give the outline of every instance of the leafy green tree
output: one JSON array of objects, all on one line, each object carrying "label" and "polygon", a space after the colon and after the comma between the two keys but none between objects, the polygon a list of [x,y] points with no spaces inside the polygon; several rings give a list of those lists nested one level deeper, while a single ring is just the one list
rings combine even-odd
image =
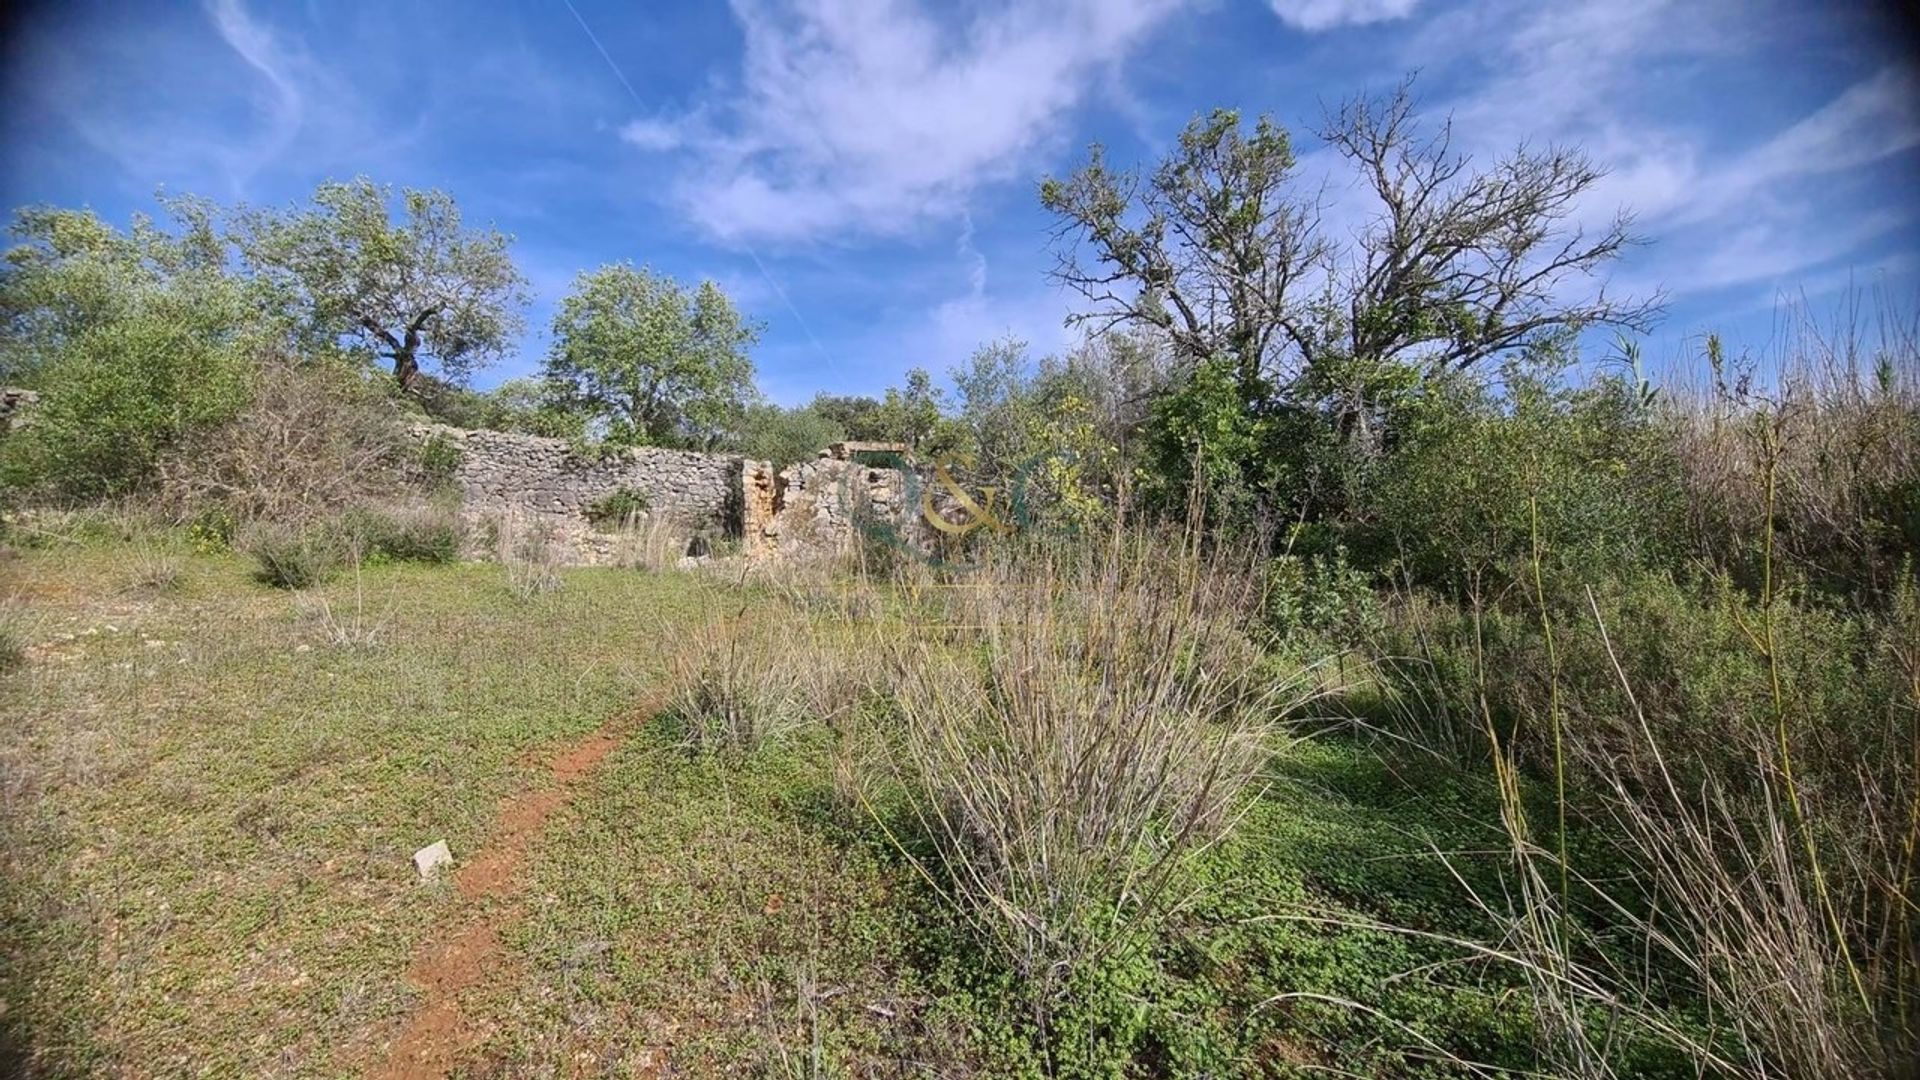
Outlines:
[{"label": "leafy green tree", "polygon": [[771,403],[762,402],[749,405],[743,412],[736,448],[745,456],[754,460],[770,461],[777,468],[813,459],[821,449],[850,437],[840,423],[811,406],[788,409]]},{"label": "leafy green tree", "polygon": [[974,479],[1005,488],[1014,474],[1039,448],[1043,425],[1041,404],[1029,373],[1032,366],[1025,341],[1009,338],[982,345],[965,363],[950,372],[958,396],[957,425],[964,448],[974,459]]},{"label": "leafy green tree", "polygon": [[707,446],[717,441],[754,397],[754,367],[745,350],[757,341],[760,332],[710,280],[691,290],[667,276],[623,262],[580,274],[553,322],[553,343],[544,372],[564,402],[603,423],[607,439],[614,443]]},{"label": "leafy green tree", "polygon": [[526,284],[508,253],[510,238],[494,229],[468,229],[453,198],[444,191],[406,189],[400,196],[405,218],[397,223],[389,212],[391,189],[360,178],[321,184],[308,206],[284,210],[254,209],[237,213],[235,235],[246,262],[282,290],[317,340],[345,342],[391,362],[394,380],[404,392],[416,392],[424,361],[434,361],[442,377],[455,383],[502,354],[521,329]]},{"label": "leafy green tree", "polygon": [[577,439],[583,437],[586,418],[579,412],[566,406],[557,388],[544,379],[522,378],[507,381],[483,396],[482,425],[489,428],[558,438]]},{"label": "leafy green tree", "polygon": [[844,430],[846,439],[862,441],[885,441],[888,436],[881,423],[882,402],[874,397],[863,395],[836,395],[823,392],[817,394],[809,406],[810,410],[836,424]]},{"label": "leafy green tree", "polygon": [[160,457],[189,434],[231,418],[245,405],[260,356],[286,347],[286,330],[255,283],[228,275],[208,205],[190,199],[167,202],[178,229],[170,233],[142,216],[123,234],[90,212],[33,207],[17,213],[0,283],[0,356],[7,381],[24,383],[42,395],[30,421],[0,443],[0,481],[17,489],[37,489],[81,500],[127,493],[151,480]]},{"label": "leafy green tree", "polygon": [[954,432],[945,422],[946,403],[944,393],[933,385],[931,375],[924,369],[912,368],[907,373],[904,387],[887,389],[874,418],[874,426],[883,440],[903,442],[913,449],[930,454],[947,452],[953,448]]}]

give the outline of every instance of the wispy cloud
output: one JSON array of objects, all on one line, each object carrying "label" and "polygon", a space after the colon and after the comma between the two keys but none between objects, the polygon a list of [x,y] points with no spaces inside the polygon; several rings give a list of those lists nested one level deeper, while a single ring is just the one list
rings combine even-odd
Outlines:
[{"label": "wispy cloud", "polygon": [[1060,137],[1102,71],[1123,61],[1178,4],[1177,0],[1070,0],[1048,5],[1023,5],[977,14],[956,29],[905,0],[738,0],[733,9],[746,41],[738,85],[730,95],[674,123],[648,117],[627,126],[625,138],[645,150],[688,148],[696,158],[686,173],[685,208],[711,235],[730,240],[800,240],[831,234],[897,234],[961,212],[968,194],[983,184],[1028,175],[1034,151]]},{"label": "wispy cloud", "polygon": [[75,14],[77,33],[39,25],[26,55],[33,71],[17,83],[27,103],[61,119],[86,146],[114,161],[130,186],[147,191],[162,183],[231,198],[248,198],[262,172],[291,166],[304,171],[356,155],[372,157],[396,144],[393,128],[369,123],[356,89],[312,53],[299,35],[283,32],[239,0],[208,0],[149,23],[82,10]]},{"label": "wispy cloud", "polygon": [[1831,181],[1920,144],[1920,85],[1909,68],[1886,67],[1742,148],[1706,145],[1714,115],[1635,93],[1660,80],[1712,61],[1734,61],[1764,39],[1721,0],[1582,0],[1548,6],[1497,4],[1455,10],[1423,27],[1409,42],[1408,67],[1432,59],[1461,89],[1439,107],[1453,118],[1462,147],[1484,161],[1524,142],[1579,145],[1609,172],[1578,210],[1577,220],[1591,227],[1623,207],[1635,213],[1639,230],[1656,244],[1636,257],[1627,282],[1644,293],[1660,286],[1677,295],[1784,278],[1847,258],[1912,218],[1907,207],[1856,215],[1838,228],[1809,184],[1822,176]]},{"label": "wispy cloud", "polygon": [[294,75],[287,70],[290,62],[287,51],[268,28],[250,16],[239,0],[207,0],[206,9],[224,43],[267,81],[267,122],[248,149],[238,153],[229,162],[229,184],[237,190],[242,189],[255,171],[287,148],[300,131],[306,112],[306,99]]},{"label": "wispy cloud", "polygon": [[1323,31],[1346,25],[1361,25],[1402,19],[1412,14],[1419,0],[1269,0],[1270,7],[1285,22],[1299,29],[1311,32]]},{"label": "wispy cloud", "polygon": [[1909,68],[1889,66],[1852,85],[1825,106],[1780,131],[1733,162],[1726,171],[1723,190],[1716,193],[1718,202],[1729,203],[1742,194],[1785,181],[1842,172],[1871,164],[1920,145],[1920,78]]}]

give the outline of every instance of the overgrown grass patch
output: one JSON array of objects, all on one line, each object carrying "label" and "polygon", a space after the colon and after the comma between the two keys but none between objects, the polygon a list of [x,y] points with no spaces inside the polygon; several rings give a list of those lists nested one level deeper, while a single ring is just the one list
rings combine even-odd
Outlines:
[{"label": "overgrown grass patch", "polygon": [[[131,1069],[338,1076],[370,1066],[421,999],[405,975],[417,951],[466,910],[447,884],[418,884],[407,857],[438,838],[465,860],[490,844],[503,800],[549,783],[552,752],[620,717],[637,725],[531,844],[521,891],[480,908],[504,916],[506,955],[461,1004],[490,1036],[465,1067],[509,1073],[675,1070],[779,1075],[1214,1076],[1465,1075],[1464,1060],[1522,1072],[1538,1063],[1524,980],[1447,939],[1497,942],[1501,927],[1462,898],[1460,882],[1497,894],[1503,865],[1495,792],[1476,772],[1343,735],[1279,740],[1232,831],[1170,872],[1151,936],[1071,970],[1041,1028],[1022,978],[940,891],[941,842],[918,832],[917,791],[885,766],[905,720],[886,680],[871,678],[868,627],[836,637],[842,618],[703,576],[573,568],[535,611],[502,586],[497,566],[367,565],[357,585],[384,619],[376,648],[321,649],[292,597],[253,585],[243,557],[183,554],[177,586],[164,592],[125,589],[125,550],[108,541],[31,551],[4,567],[0,591],[31,607],[23,666],[0,676],[0,775],[5,805],[4,1024],[36,1072],[72,1076]],[[689,755],[672,721],[633,715],[670,670],[668,656],[717,618],[757,620],[823,654],[795,691],[802,722],[744,754]],[[342,605],[356,586],[341,580],[316,591]],[[908,611],[901,598],[874,597],[875,610]],[[1640,1072],[1657,1076],[1669,1063],[1647,1056]]]},{"label": "overgrown grass patch", "polygon": [[542,777],[532,752],[596,728],[657,675],[662,626],[703,601],[689,580],[592,573],[594,587],[554,598],[554,619],[527,621],[487,567],[379,567],[366,570],[368,592],[393,602],[388,646],[355,652],[308,649],[288,598],[250,588],[240,559],[194,557],[178,592],[138,599],[119,595],[115,551],[34,552],[8,567],[9,578],[32,577],[31,598],[43,615],[33,661],[0,681],[7,844],[5,1023],[37,1069],[58,1075],[140,1068],[321,1074],[359,1067],[346,1060],[414,1004],[404,975],[414,949],[449,899],[444,886],[419,886],[408,858],[415,848],[444,837],[462,855],[486,844],[500,799]]}]

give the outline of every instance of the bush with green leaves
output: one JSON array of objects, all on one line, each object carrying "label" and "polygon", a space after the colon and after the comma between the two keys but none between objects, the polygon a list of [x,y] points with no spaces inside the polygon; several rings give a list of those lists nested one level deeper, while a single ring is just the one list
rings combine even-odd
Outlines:
[{"label": "bush with green leaves", "polygon": [[1269,561],[1262,608],[1263,629],[1269,641],[1284,650],[1308,651],[1352,648],[1371,642],[1384,628],[1384,612],[1370,576],[1349,563],[1344,549],[1337,549],[1329,556],[1299,556],[1286,553]]},{"label": "bush with green leaves", "polygon": [[32,420],[0,441],[0,483],[74,501],[124,495],[148,485],[162,456],[188,436],[236,417],[249,399],[258,356],[285,341],[283,328],[258,285],[228,274],[203,206],[174,204],[184,229],[176,237],[140,219],[123,235],[88,212],[35,209],[20,212],[11,231],[23,242],[9,250],[0,286],[0,305],[13,313],[3,337],[4,377],[40,392]]},{"label": "bush with green leaves", "polygon": [[588,504],[586,511],[587,518],[596,528],[609,529],[621,527],[650,510],[650,501],[645,492],[631,487],[622,487]]},{"label": "bush with green leaves", "polygon": [[1403,397],[1390,420],[1385,451],[1357,458],[1344,469],[1345,509],[1332,528],[1360,566],[1459,595],[1493,590],[1520,580],[1510,573],[1526,566],[1537,546],[1548,574],[1587,574],[1597,567],[1669,566],[1678,563],[1683,508],[1674,448],[1663,417],[1644,406],[1625,383],[1608,377],[1580,384],[1566,382],[1558,355],[1550,352],[1508,365],[1498,385],[1463,376],[1432,378]]},{"label": "bush with green leaves", "polygon": [[810,406],[790,409],[769,403],[757,403],[746,407],[742,414],[737,442],[738,451],[750,460],[769,461],[777,469],[812,460],[826,447],[849,437],[845,428],[839,423]]},{"label": "bush with green leaves", "polygon": [[443,501],[385,506],[356,507],[343,515],[337,527],[349,549],[370,562],[409,562],[427,564],[449,564],[459,560],[466,536],[456,507]]},{"label": "bush with green leaves", "polygon": [[[1141,498],[1149,508],[1171,516],[1183,515],[1197,497],[1211,527],[1249,531],[1279,517],[1297,518],[1303,510],[1316,516],[1336,507],[1343,459],[1340,442],[1324,417],[1309,409],[1289,406],[1259,407],[1248,401],[1234,366],[1223,358],[1196,364],[1165,394],[1157,399],[1144,428],[1144,452],[1137,476]],[[1285,493],[1290,502],[1279,502],[1278,493]]]},{"label": "bush with green leaves", "polygon": [[339,570],[347,554],[346,545],[338,529],[327,523],[300,525],[263,523],[250,528],[240,539],[240,549],[254,561],[256,580],[273,587],[292,590],[306,589],[325,582]]},{"label": "bush with green leaves", "polygon": [[443,488],[452,485],[463,459],[463,451],[461,445],[442,433],[436,432],[422,441],[418,449],[417,461],[420,472],[429,485]]}]

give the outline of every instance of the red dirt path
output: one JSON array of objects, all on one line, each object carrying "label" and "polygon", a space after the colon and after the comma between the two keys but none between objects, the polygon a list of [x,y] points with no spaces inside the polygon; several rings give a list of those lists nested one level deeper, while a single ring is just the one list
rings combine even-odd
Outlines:
[{"label": "red dirt path", "polygon": [[[548,819],[570,802],[573,784],[593,771],[622,742],[630,721],[620,720],[562,747],[551,760],[552,785],[528,791],[503,802],[491,843],[463,865],[454,880],[463,903],[448,923],[449,930],[421,944],[408,971],[408,980],[422,991],[422,999],[390,1047],[387,1058],[367,1071],[370,1080],[439,1080],[484,1040],[486,1034],[461,1010],[460,995],[479,984],[487,972],[498,969],[502,956],[502,933],[522,914],[515,905],[488,902],[515,899],[525,886],[521,872]],[[654,710],[645,706],[634,714],[643,719]]]}]

